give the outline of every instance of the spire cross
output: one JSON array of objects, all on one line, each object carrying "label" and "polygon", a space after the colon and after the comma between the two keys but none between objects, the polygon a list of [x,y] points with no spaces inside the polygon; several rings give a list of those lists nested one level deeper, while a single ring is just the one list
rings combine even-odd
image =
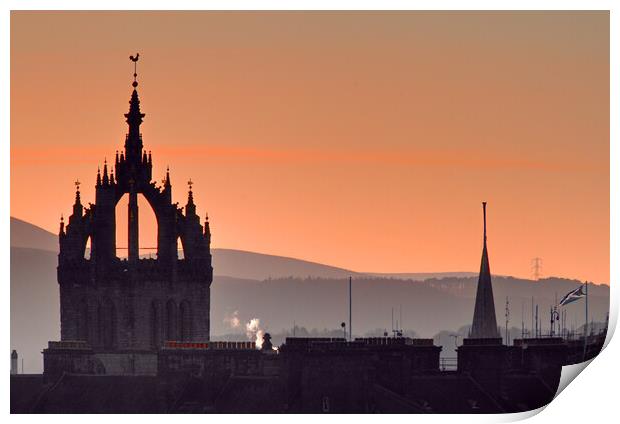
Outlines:
[{"label": "spire cross", "polygon": [[76,190],[80,191],[79,190],[81,182],[80,182],[78,178],[74,183],[76,187]]}]

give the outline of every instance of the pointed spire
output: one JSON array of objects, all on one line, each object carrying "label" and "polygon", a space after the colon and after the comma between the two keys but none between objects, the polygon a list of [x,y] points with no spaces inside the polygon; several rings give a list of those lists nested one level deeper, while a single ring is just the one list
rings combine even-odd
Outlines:
[{"label": "pointed spire", "polygon": [[193,199],[193,190],[192,192],[193,183],[191,179],[191,177],[188,183],[189,188],[188,193],[188,205],[192,205],[194,204]]},{"label": "pointed spire", "polygon": [[112,185],[116,184],[115,183],[114,173],[112,169],[111,168],[110,175],[110,184]]},{"label": "pointed spire", "polygon": [[143,151],[142,160],[143,163],[147,163],[147,155],[146,151]]},{"label": "pointed spire", "polygon": [[103,185],[109,185],[109,178],[107,168],[107,161],[108,160],[104,159],[103,178],[102,183],[103,181]]},{"label": "pointed spire", "polygon": [[130,104],[129,112],[124,115],[129,128],[125,143],[126,161],[137,164],[140,161],[142,148],[142,142],[140,134],[140,126],[143,121],[145,114],[141,113],[140,108],[140,101],[136,88],[138,84],[136,79],[137,77],[137,62],[140,54],[136,54],[136,56],[130,56],[130,60],[134,63],[134,80],[132,84],[133,90],[129,104]]},{"label": "pointed spire", "polygon": [[151,152],[149,149],[148,156],[148,163],[151,164],[152,164],[152,159]]},{"label": "pointed spire", "polygon": [[101,177],[100,168],[98,167],[97,175],[96,184],[97,187],[101,186]]},{"label": "pointed spire", "polygon": [[187,183],[189,187],[188,194],[188,198],[187,203],[185,209],[185,216],[188,217],[193,217],[193,220],[199,224],[199,218],[196,214],[196,207],[194,203],[193,197],[193,193],[192,189],[193,183],[191,179]]},{"label": "pointed spire", "polygon": [[65,235],[64,226],[64,218],[62,214],[61,213],[60,222],[59,236],[63,236]]},{"label": "pointed spire", "polygon": [[490,268],[488,256],[487,245],[486,218],[486,202],[483,202],[483,248],[480,271],[476,296],[474,314],[471,331],[471,338],[499,338],[497,326]]},{"label": "pointed spire", "polygon": [[204,232],[205,239],[206,238],[207,238],[210,244],[210,235],[211,237],[210,229],[210,225],[209,221],[208,212],[205,217]]},{"label": "pointed spire", "polygon": [[[81,184],[79,180],[76,180],[74,184],[75,184],[76,187],[75,200],[73,207],[73,213],[72,217],[81,217],[83,213],[83,207],[81,203],[80,188],[80,184]],[[61,219],[62,221],[62,216]],[[71,217],[70,220],[71,222]]]},{"label": "pointed spire", "polygon": [[74,184],[75,184],[76,188],[75,200],[74,205],[81,205],[80,188],[80,184],[81,184],[79,180],[76,180]]},{"label": "pointed spire", "polygon": [[164,182],[164,187],[167,188],[171,186],[169,171],[169,166],[167,166],[166,175]]}]

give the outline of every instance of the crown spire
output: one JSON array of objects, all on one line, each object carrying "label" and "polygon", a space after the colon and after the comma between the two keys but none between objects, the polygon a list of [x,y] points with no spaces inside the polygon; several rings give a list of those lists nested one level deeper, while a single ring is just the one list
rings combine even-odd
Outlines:
[{"label": "crown spire", "polygon": [[140,101],[136,87],[138,86],[137,77],[137,62],[139,58],[139,53],[134,56],[129,57],[134,64],[134,80],[132,84],[133,90],[129,104],[131,105],[128,113],[124,115],[129,126],[129,131],[126,138],[125,147],[127,161],[137,163],[141,160],[142,142],[140,132],[140,126],[143,121],[145,114],[141,113],[140,108]]}]

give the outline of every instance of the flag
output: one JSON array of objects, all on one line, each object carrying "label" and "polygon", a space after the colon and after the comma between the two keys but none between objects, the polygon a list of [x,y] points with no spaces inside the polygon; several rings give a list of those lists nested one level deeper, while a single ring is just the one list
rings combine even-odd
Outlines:
[{"label": "flag", "polygon": [[584,290],[585,285],[582,285],[576,289],[573,290],[568,293],[560,300],[559,305],[563,306],[578,300],[583,297],[586,296],[586,292]]}]

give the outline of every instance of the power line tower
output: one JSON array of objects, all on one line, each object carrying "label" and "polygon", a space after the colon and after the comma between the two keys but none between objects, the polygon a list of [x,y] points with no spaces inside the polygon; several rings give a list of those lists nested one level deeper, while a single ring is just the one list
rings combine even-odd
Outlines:
[{"label": "power line tower", "polygon": [[543,261],[541,257],[536,257],[534,258],[533,258],[531,263],[532,275],[534,281],[538,281],[541,278],[542,274],[542,265]]}]

